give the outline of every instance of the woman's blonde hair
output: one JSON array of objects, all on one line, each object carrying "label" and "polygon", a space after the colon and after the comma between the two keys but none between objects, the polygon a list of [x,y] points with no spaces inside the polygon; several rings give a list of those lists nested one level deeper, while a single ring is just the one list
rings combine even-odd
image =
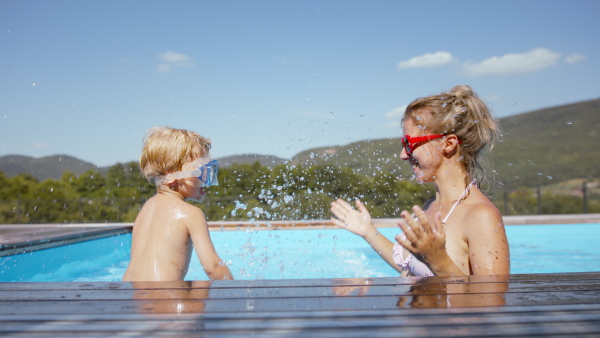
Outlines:
[{"label": "woman's blonde hair", "polygon": [[153,127],[146,132],[143,143],[143,147],[139,162],[141,171],[148,181],[153,182],[156,177],[181,170],[183,165],[198,159],[209,155],[211,145],[210,140],[194,132],[181,129],[177,129],[169,127]]},{"label": "woman's blonde hair", "polygon": [[[481,180],[485,178],[485,171],[480,159],[481,152],[485,149],[492,149],[494,141],[498,138],[500,131],[499,127],[485,104],[477,95],[469,85],[457,85],[448,92],[416,99],[406,109],[403,120],[410,118],[419,126],[435,134],[455,134],[462,143],[459,149],[459,156],[467,175],[465,179],[466,185],[474,178]],[[480,172],[479,176],[476,171]]]}]

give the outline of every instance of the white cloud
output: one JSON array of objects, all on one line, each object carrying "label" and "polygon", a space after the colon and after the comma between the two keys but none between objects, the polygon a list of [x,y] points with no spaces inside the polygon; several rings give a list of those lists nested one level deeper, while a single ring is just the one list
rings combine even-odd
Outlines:
[{"label": "white cloud", "polygon": [[401,124],[401,120],[408,105],[404,105],[395,108],[385,114],[384,117],[387,119],[392,119],[392,121],[389,121],[383,124],[382,125],[381,127],[385,129],[399,129],[402,127]]},{"label": "white cloud", "polygon": [[178,53],[171,51],[162,54],[158,54],[157,57],[163,62],[156,68],[160,72],[166,72],[170,71],[173,67],[187,67],[193,65],[193,59],[184,54]]},{"label": "white cloud", "polygon": [[387,118],[401,118],[403,115],[408,105],[404,105],[395,108],[384,115],[386,119]]},{"label": "white cloud", "polygon": [[443,52],[439,51],[434,53],[427,53],[423,55],[414,57],[408,60],[402,61],[397,64],[397,69],[413,68],[430,67],[434,67],[444,65],[456,61],[452,54],[448,52]]},{"label": "white cloud", "polygon": [[565,61],[570,64],[586,60],[588,58],[584,55],[578,54],[573,54],[565,57]]},{"label": "white cloud", "polygon": [[560,57],[560,53],[554,52],[545,48],[536,48],[524,53],[511,53],[500,56],[495,56],[482,61],[482,62],[474,64],[467,62],[463,65],[463,70],[466,76],[475,77],[489,75],[508,75],[523,74],[533,72],[550,67],[556,64]]}]

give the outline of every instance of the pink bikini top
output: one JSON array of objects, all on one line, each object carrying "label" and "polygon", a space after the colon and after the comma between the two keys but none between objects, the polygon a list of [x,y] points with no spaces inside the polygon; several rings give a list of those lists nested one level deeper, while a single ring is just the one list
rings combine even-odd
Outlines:
[{"label": "pink bikini top", "polygon": [[[415,258],[410,252],[404,260],[402,253],[404,249],[400,244],[396,242],[393,248],[393,259],[396,264],[406,270],[410,271],[413,275],[426,277],[429,276],[434,276],[434,275],[427,265]],[[404,232],[399,235],[404,238],[405,238]]]}]

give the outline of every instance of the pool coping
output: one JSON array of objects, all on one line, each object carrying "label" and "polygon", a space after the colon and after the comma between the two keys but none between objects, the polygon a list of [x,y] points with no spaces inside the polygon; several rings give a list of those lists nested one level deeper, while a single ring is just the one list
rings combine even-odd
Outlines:
[{"label": "pool coping", "polygon": [[91,240],[114,236],[132,232],[132,226],[120,224],[116,225],[90,226],[83,226],[80,224],[66,227],[61,225],[47,224],[40,224],[36,225],[0,225],[0,257],[24,253],[56,247]]},{"label": "pool coping", "polygon": [[[63,223],[59,224],[26,224],[20,225],[10,224],[0,225],[0,257],[40,250],[85,241],[119,235],[131,232],[133,228],[133,223],[84,223],[70,224]],[[221,230],[226,231],[245,230],[249,228],[256,230],[295,230],[337,228],[330,220],[262,221],[220,221],[208,222],[209,228],[213,231]],[[529,215],[513,216],[503,216],[504,224],[510,226],[517,225],[532,225],[600,223],[600,213],[594,214]],[[372,220],[378,228],[387,228],[396,227],[399,219],[395,218],[380,218]]]}]

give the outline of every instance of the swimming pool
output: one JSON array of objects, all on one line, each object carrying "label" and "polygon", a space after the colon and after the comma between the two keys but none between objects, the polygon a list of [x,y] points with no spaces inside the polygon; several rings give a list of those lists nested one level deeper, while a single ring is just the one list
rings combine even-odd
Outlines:
[{"label": "swimming pool", "polygon": [[[282,230],[255,230],[250,227],[243,231],[212,231],[211,236],[220,256],[227,263],[236,279],[294,279],[384,277],[398,276],[397,272],[383,261],[364,240],[342,229]],[[0,282],[73,281],[120,281],[128,264],[131,233],[0,258]],[[587,224],[578,224],[506,226],[511,253],[511,274],[600,271],[600,245],[596,242],[600,235],[600,224]],[[186,280],[208,280],[194,252]],[[400,231],[396,228],[379,228],[381,233],[391,239]]]}]

